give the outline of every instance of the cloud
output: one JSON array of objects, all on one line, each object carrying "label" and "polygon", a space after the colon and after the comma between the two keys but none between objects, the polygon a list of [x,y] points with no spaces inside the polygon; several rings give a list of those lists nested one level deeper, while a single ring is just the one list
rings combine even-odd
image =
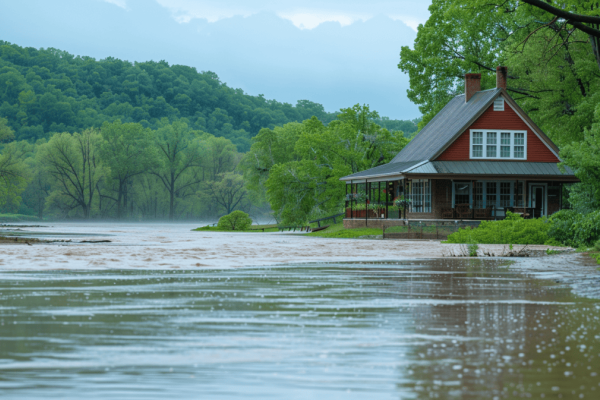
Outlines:
[{"label": "cloud", "polygon": [[128,9],[127,8],[126,0],[103,0],[106,2],[117,6],[124,9]]},{"label": "cloud", "polygon": [[357,16],[345,15],[341,13],[324,13],[304,11],[304,12],[295,12],[285,13],[287,12],[278,13],[278,16],[282,18],[290,21],[297,27],[301,29],[313,29],[325,22],[338,22],[342,26],[347,26],[360,19],[363,20],[369,18],[364,16]]},{"label": "cloud", "polygon": [[[219,0],[155,0],[161,5],[170,10],[174,18],[181,23],[187,23],[194,19],[202,19],[212,22],[236,16],[242,16],[246,17],[261,12],[270,12],[290,21],[297,27],[301,29],[313,29],[325,22],[337,22],[344,26],[349,25],[359,20],[365,21],[376,15],[384,15],[403,22],[415,31],[419,23],[424,23],[429,16],[428,7],[432,0],[372,0],[368,2],[360,0],[231,0],[226,2]],[[113,2],[123,2],[126,0],[109,0]]]}]

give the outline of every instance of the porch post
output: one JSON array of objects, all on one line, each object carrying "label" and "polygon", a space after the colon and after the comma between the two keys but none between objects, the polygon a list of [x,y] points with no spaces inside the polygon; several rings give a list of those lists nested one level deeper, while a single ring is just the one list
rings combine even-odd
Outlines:
[{"label": "porch post", "polygon": [[366,193],[365,200],[365,217],[366,225],[364,226],[368,226],[368,209],[369,195],[370,183],[365,180],[365,195]]},{"label": "porch post", "polygon": [[350,218],[353,219],[353,201],[354,197],[353,190],[353,183],[351,179],[350,184],[350,193],[351,191],[350,200]]},{"label": "porch post", "polygon": [[527,196],[527,181],[525,180],[523,184],[523,191],[524,203],[524,207],[526,208],[528,207]]},{"label": "porch post", "polygon": [[[378,184],[378,201],[380,207],[381,193],[381,181],[379,181]],[[379,214],[379,210],[378,208],[378,212]]]},{"label": "porch post", "polygon": [[348,193],[348,183],[346,180],[345,191],[346,192],[345,199],[344,217],[345,219],[347,215],[347,210],[349,198]]},{"label": "porch post", "polygon": [[385,198],[386,208],[385,219],[389,219],[388,209],[389,195],[389,183],[387,180],[385,183],[385,188],[386,193]]}]

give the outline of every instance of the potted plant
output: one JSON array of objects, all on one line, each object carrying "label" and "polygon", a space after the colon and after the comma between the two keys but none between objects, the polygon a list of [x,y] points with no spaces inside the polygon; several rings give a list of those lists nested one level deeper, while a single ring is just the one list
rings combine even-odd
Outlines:
[{"label": "potted plant", "polygon": [[411,203],[411,200],[406,198],[405,199],[403,195],[397,198],[394,203],[399,209],[404,210],[404,219],[406,219],[406,211],[407,207],[409,207]]}]

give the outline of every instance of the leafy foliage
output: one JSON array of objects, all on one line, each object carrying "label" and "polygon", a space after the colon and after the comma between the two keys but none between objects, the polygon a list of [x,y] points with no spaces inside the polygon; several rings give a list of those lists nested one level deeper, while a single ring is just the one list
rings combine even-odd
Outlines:
[{"label": "leafy foliage", "polygon": [[524,219],[520,216],[509,211],[505,220],[497,221],[482,221],[480,225],[476,229],[466,228],[460,229],[455,233],[448,236],[447,243],[482,244],[544,244],[550,239],[549,232],[551,226],[546,218],[534,219]]},{"label": "leafy foliage", "polygon": [[573,210],[563,210],[550,216],[551,228],[548,234],[558,241],[566,245],[577,248],[590,246],[595,242],[600,239],[600,210],[595,211],[587,214],[582,214]]},{"label": "leafy foliage", "polygon": [[231,213],[220,218],[217,227],[218,229],[228,231],[244,231],[249,229],[252,224],[252,220],[248,214],[240,210],[236,210]]},{"label": "leafy foliage", "polygon": [[[195,68],[179,65],[169,65],[166,61],[133,63],[109,57],[103,60],[77,56],[53,48],[43,49],[25,48],[0,40],[0,118],[6,118],[17,139],[32,141],[49,137],[56,132],[80,132],[91,127],[100,128],[104,122],[140,123],[144,128],[160,129],[163,117],[172,123],[181,120],[193,130],[206,132],[229,139],[241,152],[248,151],[252,138],[263,128],[270,128],[294,121],[299,122],[315,116],[325,124],[335,119],[335,114],[325,112],[322,105],[306,100],[300,100],[294,105],[245,94],[242,90],[230,88],[212,71],[198,72]],[[397,121],[386,119],[384,123],[394,127],[401,124],[403,128],[417,127],[410,121]]]},{"label": "leafy foliage", "polygon": [[[278,129],[261,131],[254,140],[250,152],[245,156],[244,163],[245,174],[250,183],[249,188],[257,197],[262,196],[268,200],[277,220],[286,225],[304,225],[309,220],[339,212],[343,204],[344,183],[338,179],[343,176],[387,163],[410,141],[400,132],[390,132],[373,122],[380,117],[367,106],[356,105],[340,112],[338,119],[325,126],[315,117],[300,124],[288,124]],[[266,191],[260,192],[263,187]]]}]

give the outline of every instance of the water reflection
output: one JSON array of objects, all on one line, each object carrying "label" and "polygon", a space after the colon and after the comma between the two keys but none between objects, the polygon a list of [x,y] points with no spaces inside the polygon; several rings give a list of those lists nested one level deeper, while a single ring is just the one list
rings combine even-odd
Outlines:
[{"label": "water reflection", "polygon": [[600,391],[600,304],[571,297],[568,291],[509,272],[509,268],[496,261],[440,260],[383,264],[328,264],[230,270],[65,272],[3,273],[0,278],[0,392],[9,397],[105,398],[110,397],[163,398],[167,396],[237,398],[447,398],[597,398]]}]

